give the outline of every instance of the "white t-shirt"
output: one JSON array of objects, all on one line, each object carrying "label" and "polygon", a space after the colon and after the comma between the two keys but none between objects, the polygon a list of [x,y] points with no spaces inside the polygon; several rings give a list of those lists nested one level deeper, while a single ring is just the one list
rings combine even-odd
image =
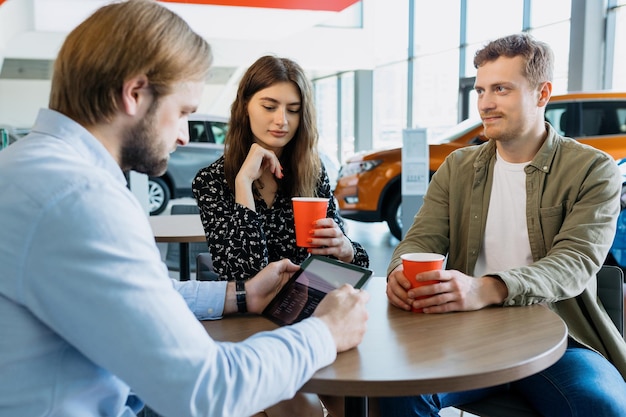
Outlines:
[{"label": "white t-shirt", "polygon": [[481,276],[502,271],[532,263],[532,255],[528,235],[526,209],[526,175],[524,169],[528,162],[520,163],[511,163],[504,161],[497,152],[494,170],[494,177],[486,224],[486,228],[482,246],[474,271],[473,276]]}]

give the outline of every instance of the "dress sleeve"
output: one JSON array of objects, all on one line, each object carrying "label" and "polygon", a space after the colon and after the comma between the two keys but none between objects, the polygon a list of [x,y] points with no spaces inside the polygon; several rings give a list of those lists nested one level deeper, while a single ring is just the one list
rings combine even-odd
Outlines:
[{"label": "dress sleeve", "polygon": [[354,257],[351,263],[355,265],[361,266],[366,268],[369,267],[369,257],[366,251],[361,244],[350,239],[345,230],[345,222],[338,212],[336,203],[330,187],[330,182],[325,168],[322,164],[322,171],[317,192],[319,197],[329,198],[327,217],[332,218],[338,225],[346,237],[351,241],[354,251]]},{"label": "dress sleeve", "polygon": [[192,186],[193,193],[198,205],[210,252],[212,257],[215,270],[223,280],[238,280],[247,279],[254,275],[268,264],[268,253],[266,237],[262,227],[257,213],[235,202],[234,192],[229,187],[224,176],[223,157],[214,163],[199,171],[194,180]]}]

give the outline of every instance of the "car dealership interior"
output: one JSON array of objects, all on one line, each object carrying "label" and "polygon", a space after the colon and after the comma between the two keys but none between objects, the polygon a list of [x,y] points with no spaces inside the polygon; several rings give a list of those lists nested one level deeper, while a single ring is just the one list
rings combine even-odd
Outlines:
[{"label": "car dealership interior", "polygon": [[[192,213],[198,215],[190,186],[196,171],[222,157],[231,108],[241,78],[250,65],[265,54],[291,58],[303,67],[313,86],[320,154],[331,179],[331,186],[350,238],[364,247],[370,255],[370,267],[378,277],[386,274],[391,257],[423,200],[401,196],[401,151],[412,131],[424,136],[431,157],[437,153],[437,169],[456,144],[456,148],[486,142],[477,108],[475,53],[491,40],[510,34],[525,32],[551,46],[555,56],[552,94],[558,98],[549,105],[546,118],[560,133],[596,147],[592,139],[610,137],[613,141],[596,143],[615,160],[622,172],[622,210],[626,209],[626,0],[161,0],[160,4],[176,12],[212,46],[213,60],[196,116],[190,118],[190,127],[197,127],[187,150],[171,155],[172,170],[158,178],[132,172],[127,175],[129,185],[150,217],[174,215],[173,206],[194,206]],[[0,0],[0,151],[21,138],[31,129],[40,109],[48,106],[55,57],[69,32],[100,7],[114,0]],[[202,264],[195,257],[207,247],[202,235],[183,241],[164,232],[157,243],[172,278],[199,275]],[[610,263],[626,269],[626,215],[616,230],[623,235],[623,248],[617,238],[609,255]],[[590,132],[572,118],[590,118],[591,112],[598,115],[596,131]],[[471,411],[450,407],[441,411],[443,417],[472,417]],[[616,118],[613,128],[602,133],[601,121],[610,113]],[[355,183],[367,172],[378,177],[359,189]],[[436,169],[425,165],[427,184]],[[174,180],[174,171],[180,167],[183,172]],[[594,104],[574,106],[587,100]]]},{"label": "car dealership interior", "polygon": [[[554,0],[547,2],[535,0],[442,0],[437,2],[368,0],[300,1],[183,1],[162,2],[184,17],[194,29],[209,41],[214,51],[213,73],[207,84],[199,112],[227,117],[237,84],[244,70],[258,57],[267,54],[289,57],[301,64],[314,84],[321,145],[339,164],[356,151],[393,147],[400,144],[403,128],[426,127],[432,137],[476,113],[472,92],[475,70],[472,65],[473,53],[488,40],[511,33],[525,31],[550,44],[556,53],[554,93],[611,89],[626,91],[626,56],[617,52],[626,48],[626,8],[624,0]],[[47,105],[52,64],[65,34],[107,0],[0,0],[0,123],[26,129],[33,121],[39,108]]]},{"label": "car dealership interior", "polygon": [[[442,0],[437,2],[369,0],[315,1],[211,0],[177,1],[162,2],[186,19],[192,27],[209,41],[213,49],[214,61],[198,113],[227,118],[238,81],[246,68],[260,56],[270,54],[292,58],[303,66],[314,86],[320,146],[330,168],[336,170],[355,153],[401,146],[403,129],[425,128],[430,142],[435,141],[456,124],[477,114],[473,89],[475,70],[472,64],[473,53],[488,41],[499,36],[525,31],[550,44],[555,52],[554,94],[603,90],[626,91],[626,55],[617,52],[626,49],[626,0]],[[108,0],[0,0],[0,125],[28,130],[39,109],[47,105],[54,58],[66,34],[82,20]],[[360,227],[375,227],[380,224],[356,223]],[[385,235],[389,231],[383,222],[381,230]],[[395,239],[389,235],[393,247]]]}]

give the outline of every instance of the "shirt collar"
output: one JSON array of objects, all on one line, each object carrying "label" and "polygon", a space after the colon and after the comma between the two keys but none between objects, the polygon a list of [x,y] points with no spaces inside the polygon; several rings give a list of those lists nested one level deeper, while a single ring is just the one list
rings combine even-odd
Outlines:
[{"label": "shirt collar", "polygon": [[[549,173],[556,153],[556,143],[559,136],[553,128],[548,122],[545,122],[547,133],[547,137],[537,153],[527,166],[532,167],[545,173]],[[483,145],[474,164],[477,167],[484,166],[488,164],[491,159],[495,157],[496,151],[495,140],[490,140]]]},{"label": "shirt collar", "polygon": [[123,172],[118,164],[100,141],[81,125],[72,119],[56,111],[49,109],[40,109],[36,122],[32,129],[32,133],[39,133],[53,137],[66,143],[82,157],[92,165],[103,169],[110,173],[114,179],[125,185],[127,182]]}]

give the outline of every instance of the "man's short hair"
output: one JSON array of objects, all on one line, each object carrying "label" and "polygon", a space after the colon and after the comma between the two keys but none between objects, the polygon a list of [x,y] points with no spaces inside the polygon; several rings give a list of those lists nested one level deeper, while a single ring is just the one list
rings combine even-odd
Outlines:
[{"label": "man's short hair", "polygon": [[476,52],[474,59],[474,67],[478,68],[487,62],[494,61],[502,56],[510,58],[521,56],[525,59],[524,75],[528,80],[532,86],[537,87],[547,81],[552,81],[554,68],[554,56],[552,50],[549,45],[543,42],[535,40],[532,36],[526,33],[521,33],[508,36],[489,42],[486,46]]},{"label": "man's short hair", "polygon": [[212,59],[211,49],[208,43],[191,29],[183,19],[168,9],[151,0],[132,0],[124,2],[111,4],[99,9],[67,36],[55,62],[49,107],[64,114],[84,126],[110,120],[118,109],[123,83],[133,77],[145,74],[155,98],[168,94],[175,83],[185,81],[202,81],[206,79]]}]

